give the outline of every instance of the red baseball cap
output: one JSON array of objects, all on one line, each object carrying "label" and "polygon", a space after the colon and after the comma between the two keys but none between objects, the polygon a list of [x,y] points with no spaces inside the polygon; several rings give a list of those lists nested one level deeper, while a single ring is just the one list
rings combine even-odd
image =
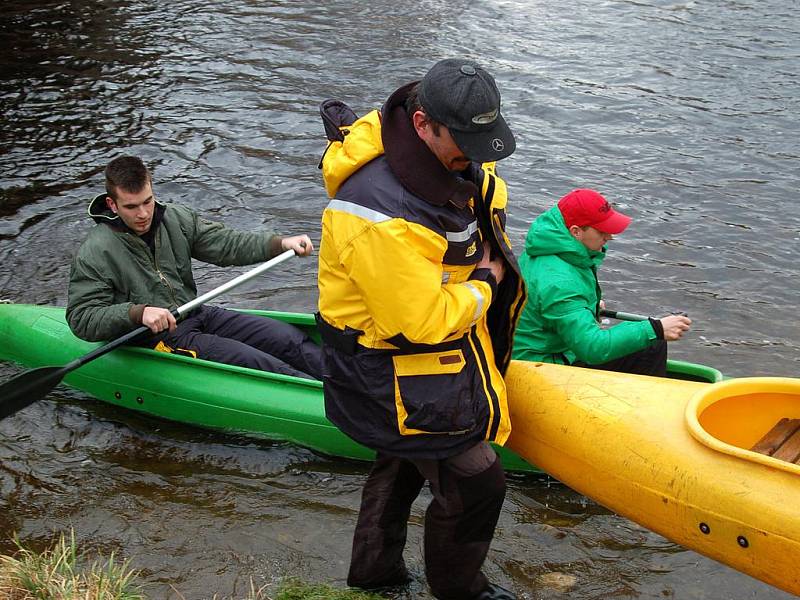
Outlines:
[{"label": "red baseball cap", "polygon": [[606,199],[596,191],[589,189],[576,189],[566,195],[559,200],[558,207],[568,228],[574,225],[581,226],[590,226],[604,233],[611,234],[618,234],[625,230],[631,222],[631,218],[614,210]]}]

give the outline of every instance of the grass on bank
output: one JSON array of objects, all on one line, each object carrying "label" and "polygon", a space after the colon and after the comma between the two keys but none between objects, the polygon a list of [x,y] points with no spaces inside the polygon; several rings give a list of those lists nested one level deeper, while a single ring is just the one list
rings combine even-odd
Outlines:
[{"label": "grass on bank", "polygon": [[[0,600],[148,600],[141,584],[137,583],[138,572],[129,568],[128,563],[116,560],[113,553],[107,560],[96,560],[88,564],[78,552],[73,531],[68,538],[62,533],[52,547],[38,553],[23,547],[15,537],[17,551],[14,556],[0,555]],[[251,582],[251,590],[243,600],[383,600],[382,596],[349,589],[338,589],[325,584],[310,584],[294,579],[287,579],[280,586],[274,597],[267,594],[265,586],[257,590]]]},{"label": "grass on bank", "polygon": [[0,556],[0,599],[7,600],[146,600],[134,582],[136,572],[129,569],[127,563],[116,561],[113,552],[107,561],[96,561],[83,567],[78,565],[80,558],[72,531],[68,540],[63,533],[52,547],[40,553],[24,548],[15,537],[14,541],[18,549],[15,556]]},{"label": "grass on bank", "polygon": [[[352,589],[345,589],[337,588],[324,584],[311,584],[292,579],[283,582],[280,587],[274,599],[275,600],[386,600],[384,596],[369,593]],[[269,596],[264,596],[260,598],[249,598],[246,600],[272,600]]]}]

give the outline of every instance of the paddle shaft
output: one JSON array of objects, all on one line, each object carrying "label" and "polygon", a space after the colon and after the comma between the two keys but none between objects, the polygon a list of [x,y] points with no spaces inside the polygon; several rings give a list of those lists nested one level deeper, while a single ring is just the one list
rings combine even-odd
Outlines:
[{"label": "paddle shaft", "polygon": [[618,311],[609,310],[605,309],[601,309],[599,313],[601,317],[606,317],[626,321],[646,321],[650,318],[648,316]]},{"label": "paddle shaft", "polygon": [[[61,367],[43,367],[26,371],[0,385],[0,420],[13,414],[45,396],[70,372],[130,342],[149,331],[148,326],[142,326],[73,360]],[[294,256],[296,251],[290,249],[251,270],[173,310],[172,314],[177,318],[256,277],[272,267]]]}]

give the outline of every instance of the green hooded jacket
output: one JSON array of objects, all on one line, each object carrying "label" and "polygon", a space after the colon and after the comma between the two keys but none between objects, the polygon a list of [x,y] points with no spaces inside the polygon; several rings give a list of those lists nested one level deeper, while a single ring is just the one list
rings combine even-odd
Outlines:
[{"label": "green hooded jacket", "polygon": [[649,321],[621,323],[609,329],[602,329],[598,323],[599,302],[602,296],[596,273],[605,255],[605,247],[602,252],[591,251],[571,235],[556,205],[535,220],[531,226],[526,239],[526,252],[521,256],[519,264],[528,289],[528,298],[515,332],[513,358],[522,360],[564,364],[579,361],[589,364],[601,364],[645,348],[658,338]]},{"label": "green hooded jacket", "polygon": [[220,266],[246,265],[267,260],[280,252],[280,238],[267,232],[240,232],[202,218],[189,208],[178,205],[157,203],[154,218],[153,252],[144,240],[129,229],[105,204],[106,194],[100,194],[89,204],[89,215],[97,222],[80,247],[71,267],[66,315],[69,326],[75,335],[88,341],[106,340],[120,336],[141,324],[141,315],[145,305],[173,309],[195,298],[197,294],[191,263],[192,258]]}]

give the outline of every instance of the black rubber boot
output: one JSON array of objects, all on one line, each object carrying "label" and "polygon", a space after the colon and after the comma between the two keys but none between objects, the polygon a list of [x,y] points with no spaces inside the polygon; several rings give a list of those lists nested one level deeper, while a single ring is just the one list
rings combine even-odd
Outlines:
[{"label": "black rubber boot", "polygon": [[487,588],[474,598],[473,600],[517,600],[517,596],[510,591],[496,584],[489,583]]}]

